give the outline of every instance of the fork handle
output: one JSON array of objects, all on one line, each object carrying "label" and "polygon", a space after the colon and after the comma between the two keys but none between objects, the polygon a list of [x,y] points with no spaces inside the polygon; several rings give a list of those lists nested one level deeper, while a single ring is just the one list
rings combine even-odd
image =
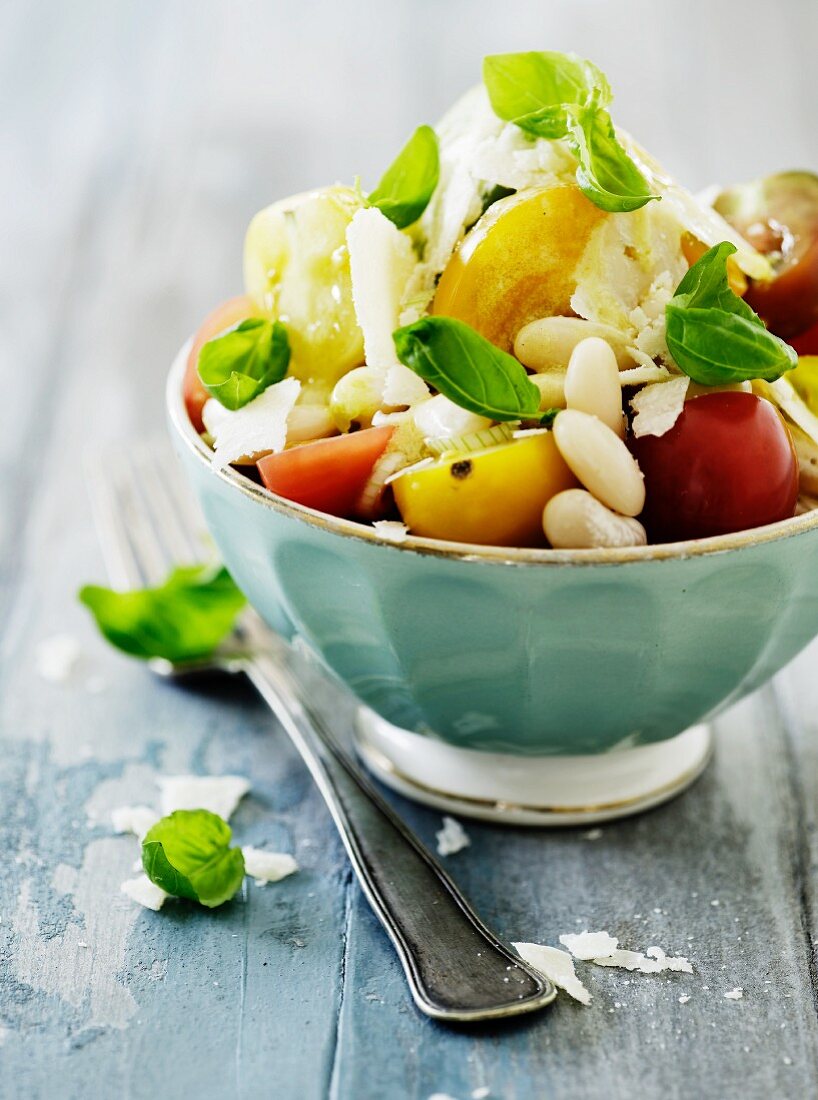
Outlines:
[{"label": "fork handle", "polygon": [[444,1020],[482,1020],[529,1012],[551,1002],[556,993],[550,983],[520,960],[485,926],[441,866],[391,809],[356,763],[338,744],[306,697],[284,651],[287,643],[280,641],[281,653],[255,653],[245,666],[246,673],[279,720],[311,772],[329,808],[363,892],[389,936],[402,962],[415,1004],[427,1015]]}]

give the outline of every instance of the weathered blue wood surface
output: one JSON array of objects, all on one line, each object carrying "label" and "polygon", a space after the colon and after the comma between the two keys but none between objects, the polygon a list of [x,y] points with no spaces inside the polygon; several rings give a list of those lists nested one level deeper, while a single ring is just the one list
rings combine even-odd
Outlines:
[{"label": "weathered blue wood surface", "polygon": [[[818,1022],[815,1005],[818,648],[813,647],[770,688],[719,722],[717,760],[702,781],[674,805],[604,830],[600,839],[468,825],[473,846],[450,861],[453,871],[489,921],[510,938],[555,942],[560,932],[604,927],[635,948],[655,943],[690,956],[698,974],[650,977],[600,970],[592,976],[593,1007],[561,1001],[546,1013],[500,1029],[442,1029],[413,1010],[391,951],[351,879],[339,844],[306,773],[260,703],[238,684],[198,693],[165,685],[99,644],[72,597],[79,582],[103,577],[79,465],[87,444],[123,440],[161,429],[163,372],[177,346],[207,308],[239,287],[241,234],[255,208],[281,194],[337,178],[373,180],[414,124],[434,118],[477,75],[480,55],[499,48],[571,47],[600,61],[617,89],[618,118],[695,186],[818,161],[814,84],[818,7],[808,0],[658,3],[405,1],[388,5],[137,2],[52,4],[7,0],[0,11],[2,370],[0,514],[0,1094],[4,1097],[275,1097],[284,1100],[422,1100],[438,1091],[462,1100],[483,1085],[505,1100],[696,1097],[803,1098],[818,1095]],[[111,836],[107,815],[113,806],[154,799],[154,776],[187,771],[251,775],[254,789],[233,820],[239,839],[295,852],[303,871],[277,887],[253,888],[216,914],[172,906],[159,915],[138,909],[117,892],[136,855],[132,839]],[[102,692],[44,683],[31,665],[36,643],[60,630],[77,635]],[[418,833],[432,842],[437,815],[400,803]],[[746,990],[739,1003],[722,997],[734,985]]]}]

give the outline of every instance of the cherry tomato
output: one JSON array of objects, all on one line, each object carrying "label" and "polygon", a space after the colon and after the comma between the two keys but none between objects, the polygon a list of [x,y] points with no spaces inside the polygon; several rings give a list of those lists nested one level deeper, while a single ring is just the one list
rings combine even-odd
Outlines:
[{"label": "cherry tomato", "polygon": [[375,464],[384,452],[394,430],[393,426],[383,426],[293,447],[280,453],[266,456],[258,461],[257,467],[266,488],[284,498],[335,516],[346,517],[355,516],[358,503]]},{"label": "cherry tomato", "polygon": [[663,437],[647,436],[631,439],[630,446],[645,476],[646,506],[641,518],[653,542],[664,542],[713,536],[760,526],[793,516],[798,494],[798,465],[791,436],[778,412],[769,402],[750,393],[726,392],[705,395],[688,401],[674,426]]},{"label": "cherry tomato", "polygon": [[201,349],[204,344],[257,312],[256,308],[248,297],[240,296],[228,300],[212,311],[206,318],[195,335],[188,358],[183,383],[183,397],[188,415],[197,432],[203,432],[202,412],[203,406],[211,396],[205,388],[198,375],[198,360]]},{"label": "cherry tomato", "polygon": [[793,346],[800,357],[809,356],[818,356],[818,324],[817,324],[791,341]]}]

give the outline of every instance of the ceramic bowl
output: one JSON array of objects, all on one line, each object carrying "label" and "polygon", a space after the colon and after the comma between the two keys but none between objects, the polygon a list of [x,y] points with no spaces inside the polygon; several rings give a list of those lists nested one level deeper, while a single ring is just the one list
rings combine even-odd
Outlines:
[{"label": "ceramic bowl", "polygon": [[179,356],[168,379],[167,402],[173,440],[224,561],[248,599],[270,626],[290,638],[297,632],[360,700],[359,746],[370,767],[406,794],[463,813],[521,821],[560,822],[607,818],[657,803],[683,787],[700,772],[709,755],[709,733],[700,724],[771,677],[818,633],[818,511],[752,531],[684,543],[613,550],[564,551],[483,547],[412,537],[397,545],[366,525],[330,517],[277,497],[230,468],[219,471],[186,416],[181,396],[184,355]]}]

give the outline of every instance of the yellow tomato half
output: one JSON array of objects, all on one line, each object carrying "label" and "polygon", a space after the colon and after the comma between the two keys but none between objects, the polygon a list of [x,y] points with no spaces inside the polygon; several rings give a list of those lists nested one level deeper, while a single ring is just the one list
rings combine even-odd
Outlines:
[{"label": "yellow tomato half", "polygon": [[555,494],[578,484],[563,460],[550,430],[481,451],[445,457],[431,465],[409,470],[392,483],[396,502],[405,523],[414,535],[487,545],[524,546],[543,545],[542,514],[546,503]]},{"label": "yellow tomato half", "polygon": [[431,311],[436,314],[454,317],[470,325],[497,346],[510,352],[517,332],[528,322],[544,317],[571,314],[570,299],[576,288],[574,273],[594,228],[608,215],[590,202],[573,183],[525,190],[494,203],[463,240],[441,275]]}]

